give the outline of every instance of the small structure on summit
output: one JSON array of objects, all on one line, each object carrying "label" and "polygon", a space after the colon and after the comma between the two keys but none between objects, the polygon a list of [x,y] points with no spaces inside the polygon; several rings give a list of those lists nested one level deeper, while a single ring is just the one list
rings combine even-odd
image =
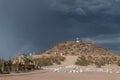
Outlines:
[{"label": "small structure on summit", "polygon": [[78,37],[76,39],[77,44],[78,43],[80,42],[80,41]]}]

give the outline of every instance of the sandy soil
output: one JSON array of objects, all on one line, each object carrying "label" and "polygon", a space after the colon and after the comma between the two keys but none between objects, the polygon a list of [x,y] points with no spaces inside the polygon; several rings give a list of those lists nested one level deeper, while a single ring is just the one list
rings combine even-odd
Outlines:
[{"label": "sandy soil", "polygon": [[74,65],[78,57],[79,56],[65,56],[66,60],[62,63],[63,66],[72,65]]},{"label": "sandy soil", "polygon": [[[58,72],[60,73],[56,72],[53,72],[42,70],[38,71],[36,71],[28,73],[18,73],[20,74],[16,73],[18,74],[13,73],[9,75],[4,75],[0,74],[0,80],[120,80],[120,74],[114,73],[109,73],[95,72],[91,72],[75,73],[70,73]],[[68,56],[67,58],[66,56],[66,61],[61,65],[64,66],[73,65],[73,64],[75,61],[77,57],[75,55],[74,57]],[[118,68],[115,64],[114,66],[112,65],[112,67],[110,67],[111,65],[106,65],[108,66],[103,66],[105,67],[112,68],[116,68],[114,69]],[[86,66],[89,67],[95,67],[93,66]]]},{"label": "sandy soil", "polygon": [[116,74],[106,73],[95,72],[97,73],[93,72],[89,72],[79,73],[65,73],[59,72],[60,73],[56,72],[41,71],[36,71],[34,72],[21,75],[23,74],[21,74],[17,75],[19,74],[15,75],[9,76],[2,76],[1,75],[0,80],[120,80],[120,74]]}]

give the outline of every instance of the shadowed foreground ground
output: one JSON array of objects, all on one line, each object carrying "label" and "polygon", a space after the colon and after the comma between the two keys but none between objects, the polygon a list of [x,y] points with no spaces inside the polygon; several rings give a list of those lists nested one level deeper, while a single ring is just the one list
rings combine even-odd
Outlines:
[{"label": "shadowed foreground ground", "polygon": [[41,71],[34,71],[36,72],[24,73],[25,74],[21,73],[23,74],[19,73],[21,74],[16,74],[4,75],[0,75],[0,80],[120,80],[120,74],[107,73],[95,72],[97,73],[93,72],[89,72],[77,73],[65,73],[61,72],[57,73],[59,72],[55,72]]}]

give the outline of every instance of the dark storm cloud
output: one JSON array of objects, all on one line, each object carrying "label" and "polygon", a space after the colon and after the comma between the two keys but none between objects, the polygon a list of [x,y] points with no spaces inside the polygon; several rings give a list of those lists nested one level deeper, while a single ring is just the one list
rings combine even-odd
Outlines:
[{"label": "dark storm cloud", "polygon": [[120,33],[119,34],[120,27],[119,29],[120,23],[119,24],[120,18],[120,10],[119,12],[120,6],[120,0],[33,0],[0,0],[0,44],[2,44],[2,46],[0,46],[1,50],[1,53],[6,53],[4,54],[0,54],[1,55],[12,55],[21,53],[25,52],[26,53],[33,51],[39,52],[46,49],[59,42],[65,41],[68,40],[74,40],[75,37],[80,37],[82,40],[89,41],[89,40],[93,42],[109,49],[113,51],[119,52],[117,43],[120,43],[119,41]]},{"label": "dark storm cloud", "polygon": [[118,53],[119,55],[120,49],[119,45],[120,43],[120,34],[106,34],[108,35],[102,34],[104,35],[100,35],[92,37],[87,37],[82,39],[82,40],[87,42],[91,42],[95,44],[97,44],[104,47],[105,48],[110,50],[114,52],[114,53]]},{"label": "dark storm cloud", "polygon": [[113,15],[111,14],[115,15],[120,14],[120,11],[117,9],[120,7],[119,3],[120,5],[120,1],[118,0],[59,0],[53,1],[55,0],[50,0],[51,2],[51,4],[49,5],[53,6],[51,7],[57,10],[59,10],[65,12],[69,12],[67,13],[72,12],[73,14],[73,12],[77,13],[81,15],[81,14],[84,15],[89,15],[91,13],[93,14],[100,13],[98,14],[103,13],[109,14]]},{"label": "dark storm cloud", "polygon": [[[119,9],[119,4],[120,4],[119,0],[90,0],[91,1],[87,0],[59,0],[53,1],[55,0],[49,0],[52,2],[50,3],[49,1],[49,4],[53,10],[60,12],[62,12],[60,13],[66,16],[63,18],[68,25],[72,27],[68,27],[68,32],[72,32],[77,34],[80,33],[83,35],[84,36],[82,33],[85,33],[86,32],[91,34],[92,36],[94,32],[97,35],[102,34],[100,33],[105,34],[111,34],[119,32],[119,12],[118,7]],[[93,27],[91,28],[88,27]],[[118,23],[116,23],[117,21]]]}]

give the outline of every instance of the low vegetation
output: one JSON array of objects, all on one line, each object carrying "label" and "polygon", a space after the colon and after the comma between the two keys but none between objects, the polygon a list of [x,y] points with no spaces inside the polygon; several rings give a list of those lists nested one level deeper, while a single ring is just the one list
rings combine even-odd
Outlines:
[{"label": "low vegetation", "polygon": [[95,56],[81,56],[79,57],[78,57],[77,61],[74,63],[77,65],[84,66],[93,65],[97,65],[95,66],[99,68],[105,65],[111,64],[115,64],[119,66],[120,66],[120,57],[112,56],[97,56],[99,57]]},{"label": "low vegetation", "polygon": [[33,58],[29,56],[25,55],[19,56],[13,59],[8,60],[0,59],[0,71],[1,75],[2,73],[19,72],[25,72],[34,70],[39,69],[41,69],[42,66],[50,66],[55,64],[58,65],[62,64],[63,61],[65,61],[65,57],[62,56],[79,56],[75,63],[77,65],[83,66],[94,65],[99,68],[105,65],[111,64],[115,64],[119,66],[120,66],[120,57],[118,55],[114,54],[106,49],[103,48],[91,43],[83,42],[78,42],[80,43],[73,41],[67,41],[59,44],[58,44],[50,49],[43,52],[42,52],[40,56],[37,56],[37,58]]},{"label": "low vegetation", "polygon": [[89,64],[89,63],[85,56],[82,56],[78,58],[75,64],[78,65],[84,66],[88,66]]},{"label": "low vegetation", "polygon": [[[37,59],[33,59],[30,57],[23,55],[25,56],[21,55],[23,56],[19,56],[18,58],[11,60],[6,60],[0,59],[0,74],[9,74],[10,72],[14,72],[18,73],[21,72],[25,72],[32,71],[37,69],[41,69],[42,66],[49,66],[55,64],[59,64],[57,65],[61,64],[61,62],[65,60],[65,58],[61,56],[56,56],[52,57],[54,56],[49,57],[45,57],[45,56],[42,57]],[[20,61],[19,59],[20,57]]]},{"label": "low vegetation", "polygon": [[43,56],[42,58],[34,59],[36,66],[37,64],[40,69],[42,66],[49,66],[55,64],[59,65],[60,63],[61,65],[61,61],[62,62],[66,59],[64,57],[60,56],[53,56],[47,57]]}]

